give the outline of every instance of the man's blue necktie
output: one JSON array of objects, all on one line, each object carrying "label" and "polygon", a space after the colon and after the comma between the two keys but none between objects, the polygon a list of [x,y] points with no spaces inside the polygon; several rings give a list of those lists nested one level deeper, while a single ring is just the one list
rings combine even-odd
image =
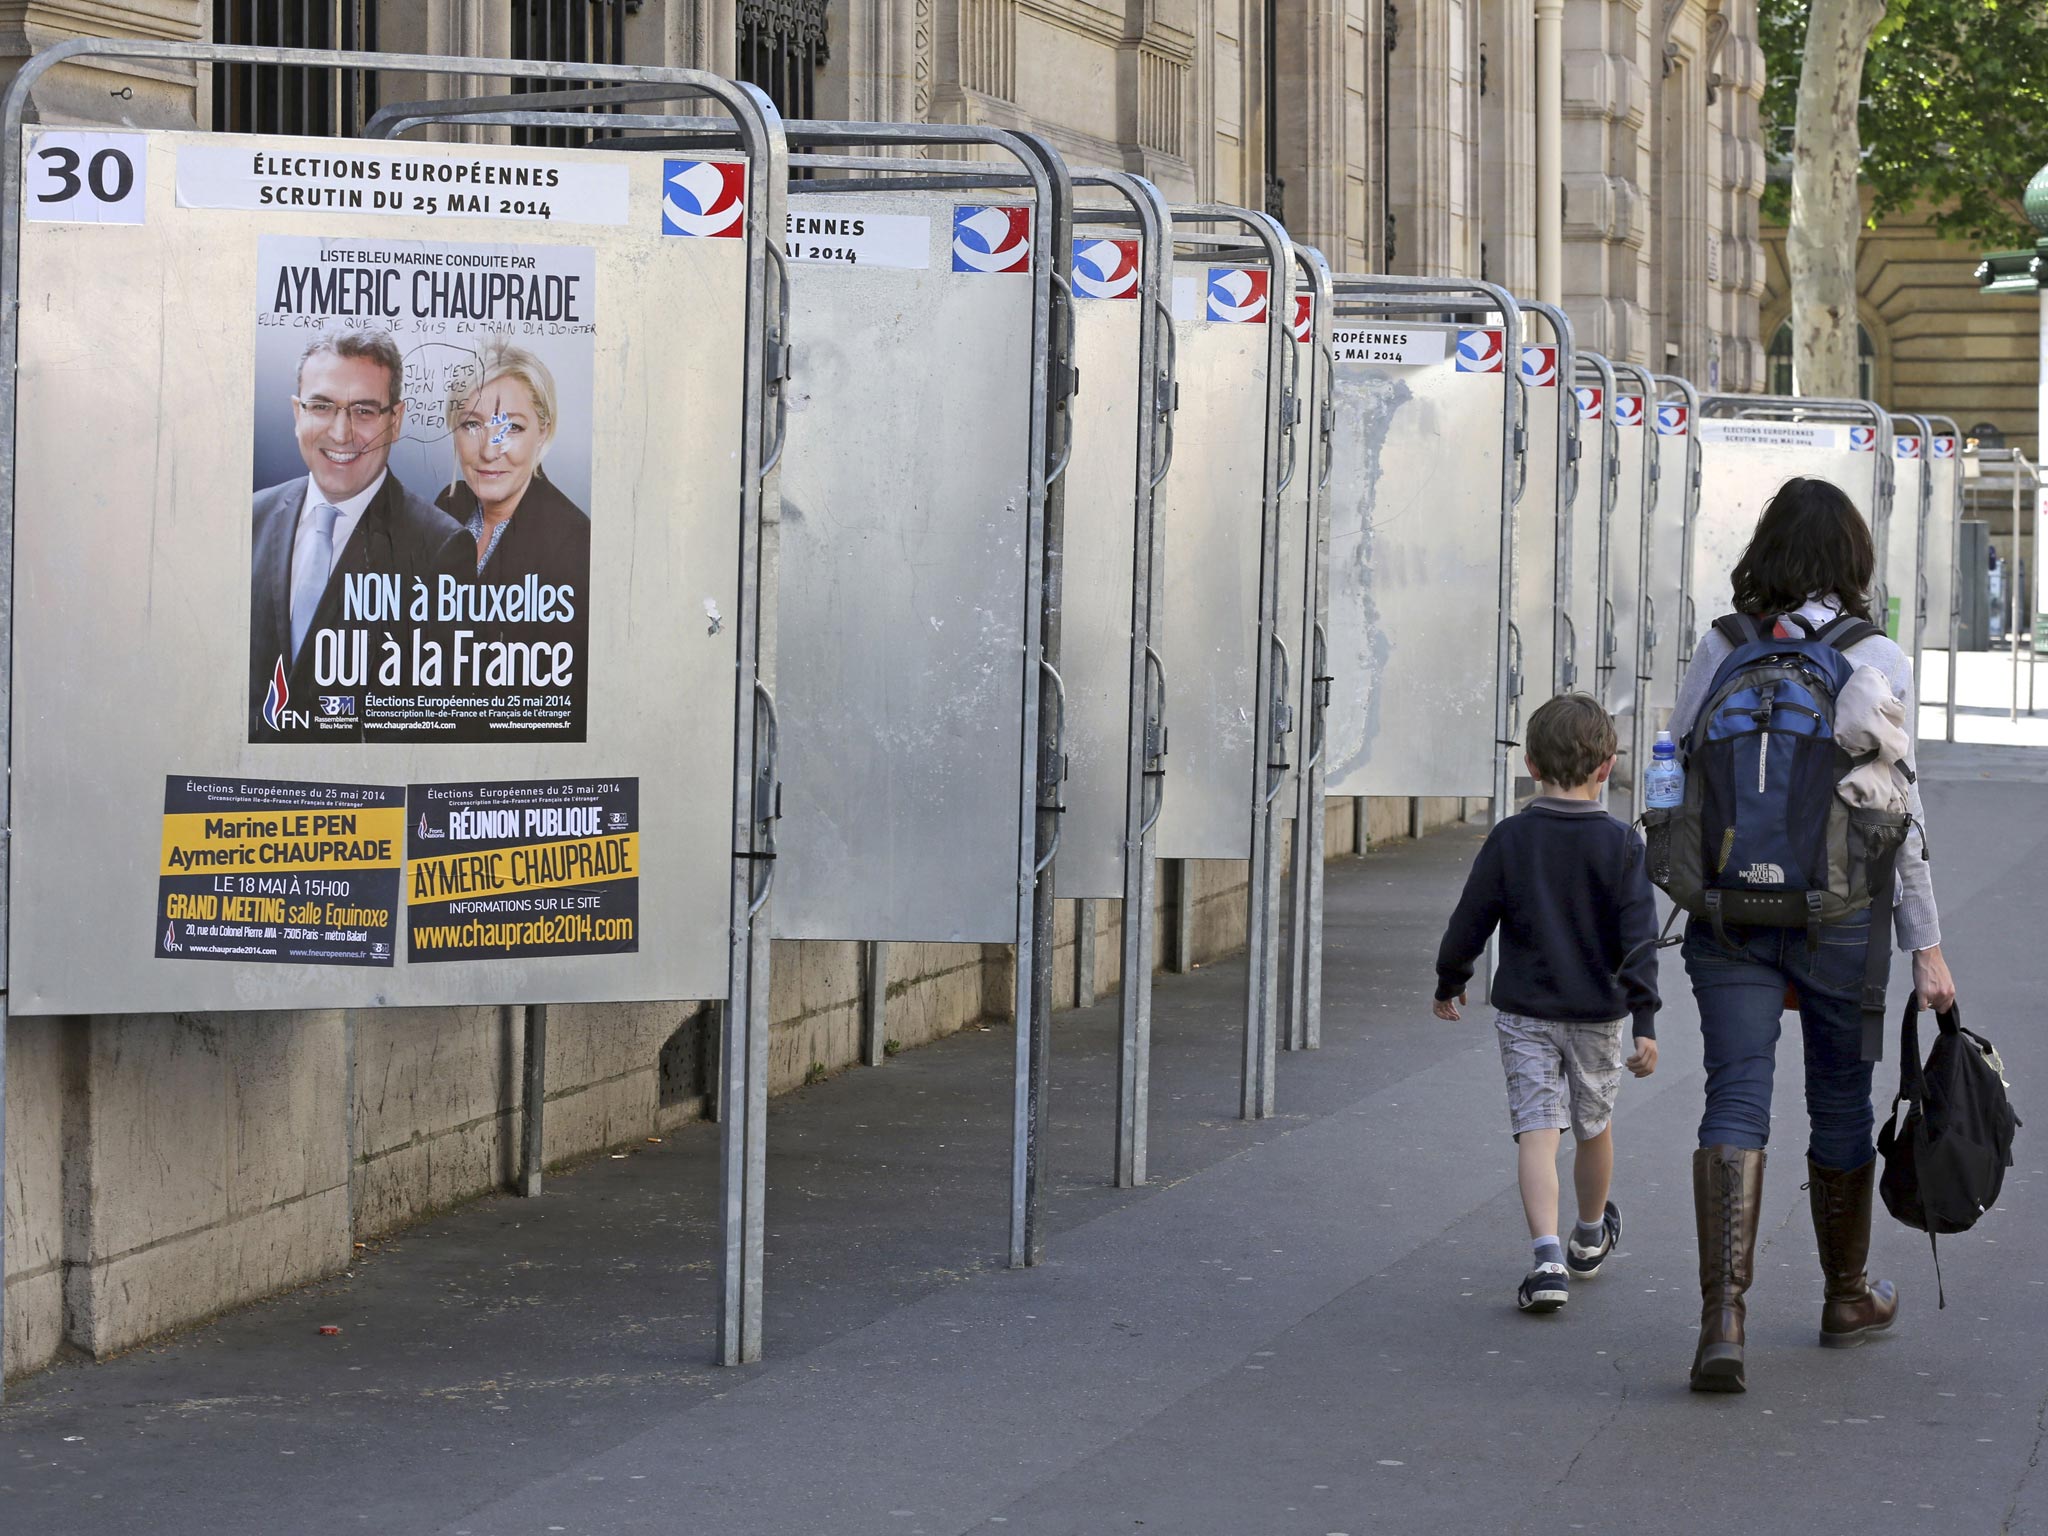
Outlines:
[{"label": "man's blue necktie", "polygon": [[307,509],[312,532],[308,557],[293,586],[291,594],[291,622],[292,656],[296,659],[328,583],[333,561],[332,533],[340,511],[337,507],[323,502]]}]

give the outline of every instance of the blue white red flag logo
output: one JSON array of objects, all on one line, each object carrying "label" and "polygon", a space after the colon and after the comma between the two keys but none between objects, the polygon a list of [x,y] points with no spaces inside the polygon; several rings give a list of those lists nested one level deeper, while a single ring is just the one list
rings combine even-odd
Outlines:
[{"label": "blue white red flag logo", "polygon": [[1937,435],[1932,438],[1932,448],[1931,457],[1938,460],[1950,460],[1956,456],[1956,437],[1948,435]]},{"label": "blue white red flag logo", "polygon": [[281,730],[284,713],[289,703],[289,693],[286,673],[281,654],[275,662],[273,675],[267,691],[262,713],[265,724],[272,730]]},{"label": "blue white red flag logo", "polygon": [[1919,460],[1921,452],[1920,438],[1913,436],[1894,436],[1894,450],[1896,458],[1903,460]]},{"label": "blue white red flag logo", "polygon": [[1622,395],[1616,397],[1614,404],[1613,419],[1619,426],[1638,427],[1642,424],[1644,401],[1642,396]]},{"label": "blue white red flag logo", "polygon": [[1135,240],[1083,239],[1076,241],[1073,254],[1073,283],[1076,296],[1103,299],[1135,299],[1139,282],[1139,242]]},{"label": "blue white red flag logo", "polygon": [[1294,311],[1290,331],[1295,342],[1308,343],[1313,337],[1313,294],[1297,294],[1294,299]]},{"label": "blue white red flag logo", "polygon": [[742,162],[665,159],[662,205],[662,231],[664,235],[739,239],[744,233],[746,165]]},{"label": "blue white red flag logo", "polygon": [[1205,313],[1208,320],[1229,323],[1255,323],[1266,320],[1269,306],[1269,273],[1263,270],[1238,268],[1210,268],[1208,272]]},{"label": "blue white red flag logo", "polygon": [[1520,370],[1522,382],[1528,386],[1542,388],[1554,387],[1557,381],[1557,347],[1526,345],[1520,349]]},{"label": "blue white red flag logo", "polygon": [[1582,420],[1589,421],[1597,421],[1602,418],[1603,392],[1601,388],[1596,386],[1581,386],[1574,389]]},{"label": "blue white red flag logo", "polygon": [[1030,271],[1030,209],[1024,206],[962,205],[955,209],[952,270],[959,272],[994,273],[1022,273]]},{"label": "blue white red flag logo", "polygon": [[1502,334],[1499,330],[1479,329],[1466,329],[1458,333],[1455,367],[1458,372],[1497,373],[1503,370],[1504,354]]},{"label": "blue white red flag logo", "polygon": [[1689,408],[1682,403],[1660,403],[1656,409],[1654,421],[1655,430],[1658,435],[1673,436],[1687,436]]},{"label": "blue white red flag logo", "polygon": [[1850,447],[1852,451],[1865,452],[1874,451],[1876,440],[1876,428],[1851,426],[1850,431]]}]

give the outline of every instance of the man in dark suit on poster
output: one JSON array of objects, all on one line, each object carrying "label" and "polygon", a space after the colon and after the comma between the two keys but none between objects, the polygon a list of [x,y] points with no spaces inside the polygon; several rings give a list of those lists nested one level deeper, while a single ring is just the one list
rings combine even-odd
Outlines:
[{"label": "man in dark suit on poster", "polygon": [[[311,715],[315,700],[313,635],[343,622],[343,589],[348,575],[370,573],[396,575],[408,609],[416,577],[432,591],[443,573],[474,580],[475,544],[465,529],[447,514],[406,490],[389,469],[390,448],[404,428],[403,359],[388,331],[323,333],[301,356],[292,403],[296,441],[309,474],[259,491],[253,501],[250,704],[250,741],[265,741],[298,734],[290,725]],[[387,616],[394,632],[409,632],[413,626],[400,614]]]}]

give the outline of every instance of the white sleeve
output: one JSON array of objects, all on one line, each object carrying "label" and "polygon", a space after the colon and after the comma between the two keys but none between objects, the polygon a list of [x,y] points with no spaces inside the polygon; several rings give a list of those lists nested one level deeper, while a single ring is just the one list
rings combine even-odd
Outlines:
[{"label": "white sleeve", "polygon": [[1728,643],[1718,632],[1710,628],[1699,637],[1690,663],[1680,685],[1668,727],[1674,739],[1681,742],[1705,705],[1714,675],[1721,663],[1731,653]]},{"label": "white sleeve", "polygon": [[1937,946],[1941,939],[1924,828],[1924,809],[1918,781],[1915,747],[1918,721],[1916,691],[1909,667],[1904,667],[1895,692],[1905,706],[1908,748],[1905,763],[1914,774],[1907,787],[1907,806],[1911,822],[1897,862],[1897,892],[1893,917],[1897,948],[1906,952]]}]

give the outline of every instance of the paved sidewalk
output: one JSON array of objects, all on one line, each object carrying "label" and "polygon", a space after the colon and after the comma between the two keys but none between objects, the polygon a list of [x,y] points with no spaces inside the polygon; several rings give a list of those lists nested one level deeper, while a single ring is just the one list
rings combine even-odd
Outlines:
[{"label": "paved sidewalk", "polygon": [[1385,1531],[2048,1531],[2040,1458],[2048,1379],[2039,1323],[2048,1277],[2038,1137],[2048,1133],[2039,875],[2048,851],[2048,753],[1923,749],[1943,924],[1970,1018],[2005,1050],[2026,1130],[2001,1211],[1942,1250],[1950,1306],[1937,1312],[1925,1240],[1880,1218],[1876,1257],[1906,1297],[1897,1335],[1846,1355],[1814,1348],[1820,1288],[1806,1208],[1795,1032],[1784,1045],[1747,1396],[1700,1400],[1683,1390],[1697,1306],[1687,1164],[1700,1095],[1696,1022],[1676,957],[1667,955],[1663,1063],[1655,1079],[1625,1083],[1617,1125],[1624,1250],[1558,1317],[1521,1318],[1511,1300],[1525,1257],[1496,1056],[1484,1017],[1445,1027],[1426,1015],[1432,946],[1480,831],[1453,832],[1330,868],[1325,1049],[1282,1059],[1279,1120],[1252,1127],[1234,1120],[1242,967],[1224,964],[1157,983],[1152,1186],[1110,1191],[1113,1005],[1057,1017],[1049,1263],[1026,1273],[1002,1271],[1009,1031],[972,1032],[778,1100],[771,1106],[769,1363],[736,1373],[712,1369],[714,1127],[552,1180],[543,1199],[475,1204],[367,1254],[355,1272],[108,1364],[55,1370],[19,1386],[0,1416],[0,1506],[7,1531],[595,1533],[1309,1533]]}]

